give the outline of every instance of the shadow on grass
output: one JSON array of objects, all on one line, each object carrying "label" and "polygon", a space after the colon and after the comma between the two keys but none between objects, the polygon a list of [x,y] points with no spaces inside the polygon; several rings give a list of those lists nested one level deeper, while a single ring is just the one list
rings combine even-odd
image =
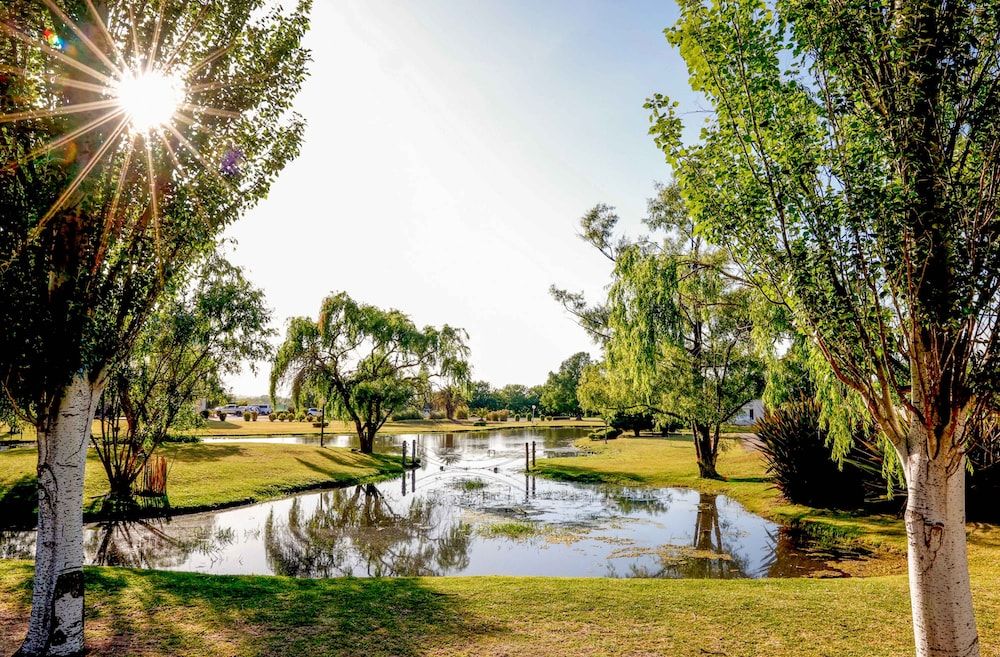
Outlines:
[{"label": "shadow on grass", "polygon": [[203,462],[220,460],[244,454],[246,450],[242,446],[222,445],[217,443],[207,444],[185,443],[181,444],[168,444],[161,447],[162,453],[170,460],[180,462]]},{"label": "shadow on grass", "polygon": [[9,486],[0,491],[0,527],[7,528],[30,528],[36,524],[37,516],[37,478],[33,475],[24,475],[16,480]]},{"label": "shadow on grass", "polygon": [[417,657],[442,640],[458,646],[468,642],[462,638],[507,631],[499,624],[474,620],[457,599],[431,590],[416,579],[358,579],[306,580],[278,577],[225,577],[151,571],[130,571],[111,569],[87,569],[86,583],[92,631],[99,627],[88,654],[98,655],[139,652],[146,646],[161,654],[230,654],[270,656],[328,656]]}]

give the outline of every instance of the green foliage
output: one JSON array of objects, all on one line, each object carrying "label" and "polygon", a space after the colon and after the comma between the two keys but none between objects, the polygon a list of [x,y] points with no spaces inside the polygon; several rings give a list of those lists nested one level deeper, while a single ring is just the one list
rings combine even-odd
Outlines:
[{"label": "green foliage", "polygon": [[423,419],[423,415],[420,410],[410,407],[412,408],[405,408],[395,412],[392,415],[392,420],[396,421],[419,420]]},{"label": "green foliage", "polygon": [[562,362],[557,372],[550,372],[547,381],[542,387],[542,392],[540,396],[540,403],[543,408],[555,414],[580,415],[583,411],[577,395],[577,390],[584,368],[590,364],[590,356],[585,352],[579,352]]},{"label": "green foliage", "polygon": [[468,375],[466,332],[449,326],[418,328],[407,316],[396,310],[385,310],[356,302],[343,292],[324,299],[317,320],[301,317],[290,320],[285,339],[273,361],[271,375],[272,399],[280,382],[290,382],[293,402],[300,406],[304,390],[312,391],[330,403],[336,417],[354,422],[363,452],[371,453],[375,435],[393,413],[413,404],[430,390],[431,379],[437,378],[452,382],[464,380]]},{"label": "green foliage", "polygon": [[[286,12],[263,9],[260,0],[206,3],[165,0],[155,12],[136,0],[108,0],[108,15],[117,17],[113,45],[129,61],[139,57],[129,33],[145,44],[156,35],[158,52],[172,54],[175,66],[192,71],[191,84],[222,84],[222,88],[199,95],[199,101],[222,111],[222,116],[194,111],[191,125],[179,126],[188,144],[169,153],[155,140],[151,149],[152,171],[148,172],[136,160],[125,166],[139,140],[111,140],[113,121],[81,134],[70,145],[41,158],[26,156],[91,121],[93,112],[0,123],[0,161],[17,164],[18,174],[0,176],[0,331],[0,378],[20,417],[45,426],[72,376],[82,371],[97,385],[108,368],[124,356],[154,309],[160,293],[174,285],[194,261],[212,249],[219,233],[265,196],[278,173],[297,154],[303,131],[303,121],[288,110],[304,78],[308,54],[299,45],[308,25],[308,2],[299,3]],[[6,36],[0,44],[0,60],[26,72],[6,72],[0,86],[0,112],[8,114],[95,100],[100,95],[58,82],[81,77],[79,70]],[[15,2],[0,6],[0,22],[34,36],[54,25],[73,54],[100,72],[108,69],[39,3]],[[101,33],[83,2],[64,3],[69,16],[91,35]],[[48,211],[88,164],[95,166],[53,215]],[[228,153],[239,153],[240,166],[224,176],[213,163]],[[135,23],[126,29],[120,19],[134,14]],[[194,68],[214,52],[210,66]]]},{"label": "green foliage", "polygon": [[827,432],[821,428],[819,405],[813,400],[788,403],[769,413],[757,422],[757,437],[761,445],[760,450],[766,460],[768,472],[786,499],[794,503],[820,508],[856,509],[880,496],[884,499],[887,488],[882,475],[882,454],[873,445],[873,438],[863,433],[855,437],[851,450],[843,456],[839,465],[831,449],[831,440]]},{"label": "green foliage", "polygon": [[655,423],[652,415],[643,413],[631,413],[619,412],[612,415],[608,421],[612,428],[620,433],[624,431],[632,431],[636,437],[642,431],[649,431],[653,429]]},{"label": "green foliage", "polygon": [[619,428],[613,427],[607,427],[595,430],[589,433],[588,436],[591,440],[609,440],[618,438],[622,433],[622,429]]}]

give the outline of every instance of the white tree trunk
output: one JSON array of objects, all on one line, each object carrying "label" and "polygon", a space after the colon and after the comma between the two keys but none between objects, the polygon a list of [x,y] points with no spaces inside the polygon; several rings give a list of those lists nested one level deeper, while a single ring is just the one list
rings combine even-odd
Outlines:
[{"label": "white tree trunk", "polygon": [[948,459],[943,453],[932,459],[926,453],[926,441],[920,440],[921,446],[903,459],[908,488],[908,497],[905,519],[908,541],[908,560],[912,614],[917,657],[978,657],[980,653],[977,629],[973,608],[967,559],[965,520],[964,460],[955,465],[956,459]]},{"label": "white tree trunk", "polygon": [[100,392],[85,373],[78,373],[66,388],[56,416],[38,437],[38,478],[39,506],[32,607],[27,635],[18,653],[26,657],[46,655],[78,655],[84,652],[83,615],[84,594],[83,571],[83,490],[86,456],[94,415]]}]

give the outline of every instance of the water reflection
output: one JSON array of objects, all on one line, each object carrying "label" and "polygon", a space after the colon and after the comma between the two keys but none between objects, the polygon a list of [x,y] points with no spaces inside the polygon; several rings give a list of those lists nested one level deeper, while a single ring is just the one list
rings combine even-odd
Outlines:
[{"label": "water reflection", "polygon": [[[300,495],[250,506],[156,520],[91,524],[86,529],[87,558],[89,563],[234,574],[277,574],[310,577],[342,576],[497,575],[730,578],[800,575],[825,567],[824,561],[796,551],[793,539],[777,525],[749,512],[730,498],[683,489],[649,489],[557,482],[525,472],[525,445],[535,441],[541,456],[572,451],[572,442],[583,434],[575,430],[502,430],[479,434],[434,434],[385,437],[383,446],[415,445],[420,465],[396,480]],[[33,532],[0,532],[0,556],[30,558],[33,548]],[[308,442],[308,438],[260,438],[266,442]]]},{"label": "water reflection", "polygon": [[471,531],[465,523],[449,521],[431,498],[413,498],[403,510],[397,510],[374,484],[320,493],[316,505],[311,512],[305,512],[299,500],[294,501],[284,520],[277,518],[273,510],[269,513],[264,527],[265,545],[269,565],[276,574],[309,577],[325,577],[351,575],[384,576],[431,576],[461,570],[467,566]]}]

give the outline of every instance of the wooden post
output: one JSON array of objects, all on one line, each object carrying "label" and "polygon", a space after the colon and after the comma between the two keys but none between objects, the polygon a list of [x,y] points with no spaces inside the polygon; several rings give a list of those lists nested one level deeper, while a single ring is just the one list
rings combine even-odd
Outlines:
[{"label": "wooden post", "polygon": [[405,469],[406,465],[406,458],[407,446],[407,442],[404,440],[402,443],[402,465]]},{"label": "wooden post", "polygon": [[536,462],[536,442],[532,440],[531,445],[531,466],[535,468]]},{"label": "wooden post", "polygon": [[321,426],[320,441],[321,448],[325,446],[324,442],[325,432],[325,406],[321,410],[320,422]]},{"label": "wooden post", "polygon": [[530,470],[531,465],[530,462],[529,449],[529,445],[526,441],[525,446],[525,454],[526,466],[526,470]]}]

